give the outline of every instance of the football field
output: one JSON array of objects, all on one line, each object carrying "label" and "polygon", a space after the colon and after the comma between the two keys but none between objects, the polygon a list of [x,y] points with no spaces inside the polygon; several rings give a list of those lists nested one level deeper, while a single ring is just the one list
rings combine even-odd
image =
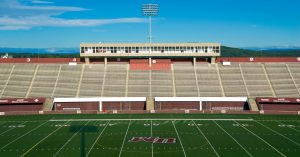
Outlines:
[{"label": "football field", "polygon": [[281,156],[298,157],[300,153],[300,116],[274,115],[215,115],[193,114],[155,114],[127,115],[47,115],[25,116],[4,116],[0,117],[0,155],[4,157],[25,156],[35,156],[39,157],[62,156],[71,157],[82,156],[125,157],[194,157],[199,156],[206,157],[230,157],[234,156],[243,157],[272,157]]}]

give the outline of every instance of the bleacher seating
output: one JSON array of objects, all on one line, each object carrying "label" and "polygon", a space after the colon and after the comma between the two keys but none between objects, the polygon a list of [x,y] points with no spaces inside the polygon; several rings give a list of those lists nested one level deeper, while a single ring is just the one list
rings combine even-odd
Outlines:
[{"label": "bleacher seating", "polygon": [[85,68],[83,74],[80,90],[79,97],[97,97],[101,96],[102,88],[104,77],[104,65],[102,64],[93,64],[89,65],[85,65]]},{"label": "bleacher seating", "polygon": [[13,69],[10,77],[6,87],[3,92],[2,96],[0,97],[5,98],[25,98],[27,93],[31,82],[37,65],[33,64],[16,64]]},{"label": "bleacher seating", "polygon": [[150,96],[150,79],[149,81],[150,75],[150,73],[151,72],[142,70],[144,71],[132,70],[134,71],[129,71],[128,83],[128,87],[127,96],[131,97],[144,96]]},{"label": "bleacher seating", "polygon": [[52,97],[52,95],[57,79],[59,73],[60,65],[56,64],[40,64],[34,80],[29,96],[30,97]]},{"label": "bleacher seating", "polygon": [[200,96],[205,97],[217,97],[222,96],[222,91],[219,78],[218,77],[217,68],[216,70],[216,65],[206,64],[198,64],[196,67],[198,84],[199,88]]},{"label": "bleacher seating", "polygon": [[300,94],[300,64],[294,63],[290,63],[286,65],[288,66],[287,67],[290,73],[292,79],[295,84],[296,88],[297,86],[298,94]]},{"label": "bleacher seating", "polygon": [[125,96],[126,88],[126,84],[127,72],[128,64],[108,64],[107,67],[106,71],[105,78],[104,92],[102,96],[107,97],[123,97]]},{"label": "bleacher seating", "polygon": [[76,97],[78,87],[81,74],[82,66],[83,65],[72,66],[66,65],[62,65],[55,89],[53,97]]},{"label": "bleacher seating", "polygon": [[295,85],[288,71],[287,67],[285,63],[266,63],[265,66],[271,83],[275,93],[277,97],[295,97],[299,96],[299,94]]},{"label": "bleacher seating", "polygon": [[151,71],[151,92],[153,97],[172,97],[174,94],[173,89],[173,85],[172,72],[170,71]]},{"label": "bleacher seating", "polygon": [[174,75],[175,79],[176,95],[178,97],[186,97],[191,96],[189,97],[198,96],[198,91],[196,82],[195,73],[193,66],[191,63],[181,63],[177,64],[174,64]]},{"label": "bleacher seating", "polygon": [[13,65],[11,64],[0,64],[0,96],[2,96],[2,92],[3,93],[5,89],[7,84],[7,80],[9,79],[12,69],[13,69]]},{"label": "bleacher seating", "polygon": [[222,82],[222,84],[225,94],[225,96],[230,97],[243,96],[247,96],[248,94],[246,90],[245,83],[244,83],[240,68],[238,63],[233,63],[229,66],[219,66],[220,74]]},{"label": "bleacher seating", "polygon": [[241,64],[243,74],[245,81],[245,83],[249,93],[249,97],[254,98],[260,96],[267,97],[271,97],[273,96],[271,87],[270,86],[268,82],[268,79],[264,72],[262,65],[263,64],[257,63],[259,64],[247,63],[243,63],[245,64]]},{"label": "bleacher seating", "polygon": [[233,63],[229,66],[225,66],[218,64],[197,63],[195,66],[190,63],[173,63],[171,70],[130,70],[129,64],[122,64],[108,64],[105,68],[104,64],[91,64],[87,65],[79,64],[75,66],[71,66],[67,64],[0,64],[0,97],[3,98],[45,97],[49,98],[58,97],[94,97],[98,96],[111,97],[122,97],[126,96],[131,97],[139,96],[166,97],[190,97],[199,96],[203,97],[236,96],[247,96],[251,98],[259,97],[299,97],[300,93],[300,65],[296,63]]}]

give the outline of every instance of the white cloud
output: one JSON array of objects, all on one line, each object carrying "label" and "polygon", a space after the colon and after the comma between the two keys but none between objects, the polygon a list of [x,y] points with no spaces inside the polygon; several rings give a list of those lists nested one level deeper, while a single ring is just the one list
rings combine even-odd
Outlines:
[{"label": "white cloud", "polygon": [[32,28],[33,27],[23,26],[0,26],[0,30],[28,30]]},{"label": "white cloud", "polygon": [[[66,19],[57,17],[57,16],[67,12],[82,11],[87,11],[88,9],[77,7],[44,5],[42,6],[30,5],[32,6],[23,4],[16,0],[2,0],[5,2],[0,3],[0,30],[27,30],[36,27],[50,26],[53,27],[76,27],[97,26],[109,24],[126,23],[136,23],[147,22],[142,18],[129,18],[107,19]],[[40,4],[47,1],[38,1],[39,5]]]},{"label": "white cloud", "polygon": [[37,4],[53,4],[53,2],[48,1],[34,0],[30,3]]},{"label": "white cloud", "polygon": [[4,17],[0,18],[0,25],[15,26],[26,27],[47,26],[53,26],[70,27],[91,26],[96,26],[108,24],[125,23],[137,23],[144,22],[144,19],[136,18],[130,18],[110,19],[88,19],[90,20],[82,19],[71,19],[73,20],[67,19],[55,18],[44,16],[30,16],[32,17],[14,18]]}]

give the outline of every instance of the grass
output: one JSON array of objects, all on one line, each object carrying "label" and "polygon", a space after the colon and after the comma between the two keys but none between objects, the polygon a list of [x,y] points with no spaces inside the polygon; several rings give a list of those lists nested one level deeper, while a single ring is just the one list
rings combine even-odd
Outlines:
[{"label": "grass", "polygon": [[[300,152],[300,121],[299,116],[275,115],[221,115],[185,114],[147,114],[127,115],[49,115],[27,116],[6,116],[0,117],[0,152],[1,156],[41,156],[45,157],[50,156],[88,156],[127,157],[156,157],[160,156],[181,157],[204,156],[226,156],[230,157],[235,156],[243,157],[288,156],[298,156]],[[134,137],[149,137],[172,138],[176,138],[176,143],[172,144],[147,142],[143,141],[139,142],[129,142]]]}]

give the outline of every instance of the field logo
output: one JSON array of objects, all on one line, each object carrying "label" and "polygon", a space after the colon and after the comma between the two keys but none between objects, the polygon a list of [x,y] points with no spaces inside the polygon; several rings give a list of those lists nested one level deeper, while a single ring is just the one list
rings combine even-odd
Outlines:
[{"label": "field logo", "polygon": [[128,141],[131,142],[146,142],[151,143],[166,144],[175,144],[176,142],[176,138],[168,138],[152,137],[132,137],[132,139]]}]

